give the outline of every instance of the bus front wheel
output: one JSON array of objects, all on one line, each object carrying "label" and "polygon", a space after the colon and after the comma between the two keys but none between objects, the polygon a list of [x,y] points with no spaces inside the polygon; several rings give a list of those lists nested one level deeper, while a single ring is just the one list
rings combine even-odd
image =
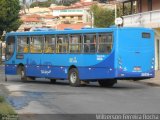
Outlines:
[{"label": "bus front wheel", "polygon": [[117,81],[116,79],[112,79],[110,80],[98,80],[99,85],[102,87],[113,87],[114,84],[118,82]]},{"label": "bus front wheel", "polygon": [[68,78],[69,80],[70,85],[75,87],[79,87],[80,86],[80,82],[81,82],[79,78],[79,74],[77,69],[75,68],[73,68],[69,70]]},{"label": "bus front wheel", "polygon": [[27,79],[26,75],[25,74],[25,69],[22,65],[19,69],[21,70],[19,70],[20,72],[20,76],[22,81],[26,81]]}]

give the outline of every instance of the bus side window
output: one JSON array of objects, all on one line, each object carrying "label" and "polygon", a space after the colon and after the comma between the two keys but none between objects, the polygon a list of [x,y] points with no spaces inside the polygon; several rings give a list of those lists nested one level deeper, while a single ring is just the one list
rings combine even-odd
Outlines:
[{"label": "bus side window", "polygon": [[17,38],[18,44],[18,48],[17,49],[18,53],[28,53],[29,51],[29,37],[25,36],[18,36]]},{"label": "bus side window", "polygon": [[44,37],[42,36],[33,36],[31,37],[30,46],[30,52],[33,53],[42,53],[43,49],[42,45],[43,47],[43,43]]},{"label": "bus side window", "polygon": [[64,38],[62,46],[63,48],[63,53],[67,53],[68,51],[68,41],[69,43],[68,35],[65,35]]},{"label": "bus side window", "polygon": [[68,35],[60,35],[58,37],[57,35],[57,40],[56,44],[57,42],[56,48],[56,52],[59,53],[67,53],[68,51]]},{"label": "bus side window", "polygon": [[44,52],[47,53],[54,53],[55,51],[55,37],[52,35],[47,35],[45,38],[45,45]]},{"label": "bus side window", "polygon": [[99,39],[98,44],[99,42],[98,47],[98,52],[101,53],[107,53],[107,54],[111,52],[112,48],[112,43],[113,45],[112,41],[113,42],[112,38],[113,40],[112,35],[111,33],[102,33],[100,34],[99,35]]},{"label": "bus side window", "polygon": [[56,46],[57,44],[56,49],[57,54],[58,53],[62,53],[62,46],[63,38],[59,36],[57,36],[57,42]]},{"label": "bus side window", "polygon": [[84,53],[95,53],[96,51],[96,35],[94,34],[87,34],[85,35],[84,36]]},{"label": "bus side window", "polygon": [[75,35],[70,35],[69,49],[70,53],[80,53],[82,48],[82,44],[81,35],[77,35],[79,34]]},{"label": "bus side window", "polygon": [[90,40],[86,40],[86,43],[84,45],[84,52],[87,53],[90,51]]}]

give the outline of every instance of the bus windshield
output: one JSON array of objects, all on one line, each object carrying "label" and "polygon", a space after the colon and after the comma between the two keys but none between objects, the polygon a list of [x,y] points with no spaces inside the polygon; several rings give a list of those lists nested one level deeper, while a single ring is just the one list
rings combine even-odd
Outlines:
[{"label": "bus windshield", "polygon": [[7,44],[6,49],[6,60],[8,60],[12,57],[14,53],[15,41],[14,37],[12,36],[8,37],[7,39],[6,46]]}]

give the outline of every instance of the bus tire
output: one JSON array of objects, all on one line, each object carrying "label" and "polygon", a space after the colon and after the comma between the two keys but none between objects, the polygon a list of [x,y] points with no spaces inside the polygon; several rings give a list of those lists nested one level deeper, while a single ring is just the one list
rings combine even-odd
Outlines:
[{"label": "bus tire", "polygon": [[26,77],[26,78],[27,81],[31,81],[37,79],[34,77]]},{"label": "bus tire", "polygon": [[54,84],[56,83],[56,79],[50,79],[50,81],[53,85]]},{"label": "bus tire", "polygon": [[25,74],[25,69],[22,65],[20,68],[20,76],[22,81],[27,81],[27,78]]},{"label": "bus tire", "polygon": [[69,70],[68,78],[69,80],[70,85],[74,87],[79,87],[81,84],[81,82],[79,78],[79,74],[77,69],[75,68],[73,68]]},{"label": "bus tire", "polygon": [[113,87],[116,82],[117,84],[117,80],[116,79],[112,79],[110,80],[98,80],[99,85],[102,87]]}]

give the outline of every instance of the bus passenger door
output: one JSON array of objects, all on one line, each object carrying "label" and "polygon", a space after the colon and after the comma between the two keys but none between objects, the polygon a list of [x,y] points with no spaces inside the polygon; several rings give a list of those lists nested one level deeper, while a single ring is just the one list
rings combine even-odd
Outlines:
[{"label": "bus passenger door", "polygon": [[[27,65],[28,63],[27,71],[26,71],[28,75],[28,76],[43,77],[44,77],[44,76],[41,71],[43,69],[42,66],[42,62],[43,48],[44,36],[40,35],[34,35],[36,36],[31,36],[29,40],[29,53],[27,54],[25,54],[25,60]],[[24,51],[26,50],[24,47]]]}]

